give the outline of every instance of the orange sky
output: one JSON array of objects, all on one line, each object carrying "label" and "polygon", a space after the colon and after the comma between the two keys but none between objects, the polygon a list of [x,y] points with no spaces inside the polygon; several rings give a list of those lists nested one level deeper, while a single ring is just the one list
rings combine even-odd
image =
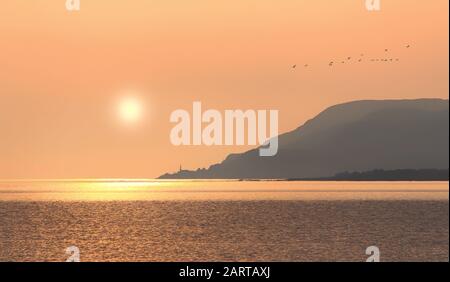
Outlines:
[{"label": "orange sky", "polygon": [[[351,100],[371,99],[439,97],[448,99],[449,84],[448,45],[449,0],[412,1],[408,0],[382,1],[381,12],[367,12],[363,0],[217,0],[175,0],[81,1],[81,11],[69,13],[65,8],[65,0],[15,0],[2,2],[0,12],[0,178],[147,178],[156,177],[165,172],[177,170],[180,163],[186,168],[203,167],[222,160],[228,153],[245,151],[248,147],[173,147],[168,135],[173,125],[169,121],[170,112],[180,108],[191,109],[193,101],[201,101],[204,108],[227,109],[279,109],[279,132],[292,130],[328,106]],[[131,90],[144,102],[144,119],[131,126],[120,123],[114,109],[121,96]],[[365,59],[385,57],[384,48],[389,48],[389,57],[400,58],[399,63],[372,63],[367,61],[328,68],[327,62],[365,53]],[[293,64],[300,65],[295,71],[290,68]]]}]

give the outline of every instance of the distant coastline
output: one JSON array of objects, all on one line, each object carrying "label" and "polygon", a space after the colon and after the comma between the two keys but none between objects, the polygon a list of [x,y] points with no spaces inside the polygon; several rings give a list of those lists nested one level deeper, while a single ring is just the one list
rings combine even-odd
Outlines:
[{"label": "distant coastline", "polygon": [[342,172],[330,177],[312,178],[294,178],[284,179],[287,181],[309,181],[307,180],[316,181],[449,181],[449,169],[405,169],[389,170],[378,169],[374,170],[361,172]]},{"label": "distant coastline", "polygon": [[250,178],[232,179],[201,179],[197,178],[189,179],[166,179],[169,180],[203,181],[238,181],[242,182],[246,181],[250,182],[269,181],[277,182],[282,181],[357,181],[368,181],[372,182],[381,181],[449,181],[449,169],[398,169],[392,170],[376,169],[374,170],[358,172],[360,171],[338,173],[333,176],[325,177],[299,178],[289,178],[267,179]]}]

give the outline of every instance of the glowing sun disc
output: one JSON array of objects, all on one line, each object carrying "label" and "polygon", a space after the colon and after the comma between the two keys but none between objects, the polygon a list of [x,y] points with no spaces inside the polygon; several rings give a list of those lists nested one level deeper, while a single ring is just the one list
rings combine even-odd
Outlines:
[{"label": "glowing sun disc", "polygon": [[118,113],[121,120],[127,123],[134,123],[138,122],[141,118],[143,113],[143,107],[141,102],[135,98],[129,97],[121,99],[118,106]]}]

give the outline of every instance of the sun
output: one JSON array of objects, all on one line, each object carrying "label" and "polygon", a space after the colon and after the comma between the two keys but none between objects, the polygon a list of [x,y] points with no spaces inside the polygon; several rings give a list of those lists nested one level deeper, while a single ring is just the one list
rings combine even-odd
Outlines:
[{"label": "sun", "polygon": [[138,98],[130,97],[125,97],[120,100],[118,104],[118,113],[119,117],[123,122],[131,124],[136,123],[141,120],[143,113],[143,107],[142,102],[137,99]]}]

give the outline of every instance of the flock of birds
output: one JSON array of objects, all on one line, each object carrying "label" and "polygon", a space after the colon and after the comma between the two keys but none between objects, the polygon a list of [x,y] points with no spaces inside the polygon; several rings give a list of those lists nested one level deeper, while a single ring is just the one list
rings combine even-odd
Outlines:
[{"label": "flock of birds", "polygon": [[[330,61],[328,64],[329,67],[333,67],[334,65],[339,63],[344,64],[353,60],[353,61],[362,62],[365,55],[366,54],[361,53],[359,57],[356,59],[355,59],[351,57],[350,56],[343,60],[339,62],[340,61]],[[397,61],[397,62],[401,59],[397,58],[384,58],[380,59],[370,59],[371,62],[392,62]],[[292,69],[296,69],[297,68],[297,64],[293,64],[295,65],[292,65]],[[407,49],[408,49],[412,46],[409,44],[404,47]],[[309,64],[304,64],[303,67],[305,68],[309,67]],[[385,49],[384,52],[387,53],[389,52],[389,49]]]}]

